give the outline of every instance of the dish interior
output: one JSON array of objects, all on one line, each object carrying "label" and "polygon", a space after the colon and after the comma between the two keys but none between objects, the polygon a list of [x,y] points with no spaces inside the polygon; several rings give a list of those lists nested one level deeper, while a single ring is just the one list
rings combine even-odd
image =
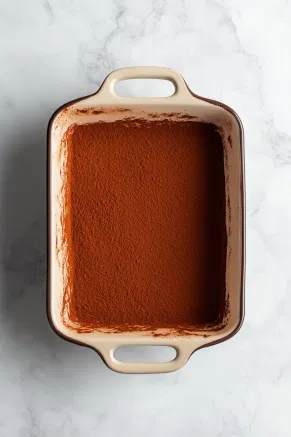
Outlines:
[{"label": "dish interior", "polygon": [[63,242],[67,248],[67,288],[64,293],[63,308],[70,323],[82,330],[107,329],[119,332],[166,329],[189,331],[221,326],[227,314],[226,277],[227,244],[225,166],[223,140],[215,124],[185,118],[156,120],[152,119],[117,120],[110,123],[104,121],[71,125],[64,135],[66,152],[65,179],[65,200],[63,214]]}]

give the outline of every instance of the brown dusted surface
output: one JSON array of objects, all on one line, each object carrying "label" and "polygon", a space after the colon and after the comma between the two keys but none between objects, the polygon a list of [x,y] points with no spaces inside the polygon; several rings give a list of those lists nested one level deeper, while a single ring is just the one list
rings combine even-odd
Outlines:
[{"label": "brown dusted surface", "polygon": [[226,307],[225,288],[226,233],[225,226],[225,193],[222,140],[214,125],[197,122],[179,121],[148,122],[140,120],[135,122],[98,123],[74,126],[70,131],[68,145],[70,149],[68,166],[70,195],[67,207],[71,228],[68,238],[72,292],[70,296],[69,318],[84,328],[112,328],[118,331],[134,330],[135,325],[153,330],[160,328],[188,328],[221,323]]}]

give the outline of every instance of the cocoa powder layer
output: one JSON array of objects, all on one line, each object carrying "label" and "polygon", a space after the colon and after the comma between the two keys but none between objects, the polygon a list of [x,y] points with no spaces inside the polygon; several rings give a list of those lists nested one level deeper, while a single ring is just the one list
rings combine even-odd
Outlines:
[{"label": "cocoa powder layer", "polygon": [[136,120],[135,122],[117,121],[113,123],[102,122],[73,126],[68,136],[68,161],[67,212],[70,229],[67,234],[69,253],[69,279],[72,289],[69,299],[69,316],[72,322],[85,329],[103,328],[125,331],[139,329],[197,329],[221,323],[226,309],[225,285],[226,242],[224,165],[222,140],[214,125],[192,121],[150,121]]}]

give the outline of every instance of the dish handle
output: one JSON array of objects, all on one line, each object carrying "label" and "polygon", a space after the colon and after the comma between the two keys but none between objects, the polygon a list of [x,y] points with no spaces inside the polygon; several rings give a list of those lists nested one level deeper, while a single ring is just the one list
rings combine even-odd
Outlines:
[{"label": "dish handle", "polygon": [[174,70],[164,67],[154,67],[147,66],[143,67],[132,67],[119,69],[114,71],[107,76],[100,88],[97,94],[110,99],[124,99],[116,94],[114,90],[115,85],[118,81],[132,79],[159,79],[171,81],[175,88],[175,92],[170,97],[162,97],[162,99],[169,98],[191,98],[193,101],[193,94],[191,94],[182,76]]},{"label": "dish handle", "polygon": [[121,345],[110,347],[104,344],[102,347],[95,348],[108,367],[114,371],[121,373],[134,374],[166,373],[172,372],[177,370],[181,368],[185,365],[192,354],[195,350],[193,350],[193,345],[187,347],[186,345],[180,346],[171,345],[176,351],[176,356],[173,360],[166,362],[125,362],[117,360],[114,356],[114,350],[121,346]]}]

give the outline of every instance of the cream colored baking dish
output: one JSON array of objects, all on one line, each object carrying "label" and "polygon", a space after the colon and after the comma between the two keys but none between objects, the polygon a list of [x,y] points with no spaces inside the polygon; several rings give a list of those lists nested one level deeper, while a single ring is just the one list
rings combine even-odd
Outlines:
[{"label": "cream colored baking dish", "polygon": [[[181,75],[170,69],[158,67],[135,67],[114,71],[106,79],[96,94],[69,103],[57,110],[50,120],[48,134],[48,303],[48,314],[51,325],[56,332],[66,339],[95,349],[110,369],[123,373],[147,373],[172,372],[182,367],[196,349],[226,340],[237,332],[243,322],[244,278],[244,178],[243,133],[242,124],[234,111],[221,103],[199,97],[191,92]],[[224,144],[224,162],[226,193],[227,256],[226,265],[226,293],[228,304],[228,317],[223,327],[218,330],[197,331],[187,335],[153,336],[150,332],[108,333],[100,331],[81,333],[65,322],[62,313],[65,278],[66,258],[65,247],[58,247],[57,240],[62,227],[62,194],[63,180],[61,143],[65,132],[73,123],[89,123],[103,120],[107,122],[122,119],[128,115],[121,109],[131,109],[131,114],[152,113],[184,113],[199,120],[214,123],[220,130]],[[175,91],[172,96],[164,98],[122,98],[116,95],[114,89],[116,82],[135,78],[152,78],[170,80],[174,85]],[[132,363],[117,361],[114,356],[114,349],[126,345],[165,345],[175,348],[177,355],[172,361],[163,363]],[[106,114],[106,108],[111,109]]]}]

